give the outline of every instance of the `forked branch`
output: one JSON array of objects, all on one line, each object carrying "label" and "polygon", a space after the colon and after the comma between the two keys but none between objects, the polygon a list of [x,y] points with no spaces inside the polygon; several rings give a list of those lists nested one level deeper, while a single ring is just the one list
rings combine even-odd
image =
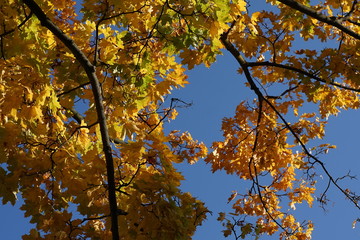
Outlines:
[{"label": "forked branch", "polygon": [[[300,69],[294,68],[290,66],[267,62],[259,63],[248,63],[235,46],[231,43],[227,37],[229,33],[229,30],[221,35],[220,39],[225,47],[232,55],[237,61],[241,67],[249,84],[251,89],[257,96],[259,101],[260,107],[264,104],[266,104],[270,107],[283,123],[300,145],[306,155],[316,163],[319,164],[326,175],[329,179],[329,183],[331,183],[338,189],[360,210],[360,206],[357,200],[353,197],[345,190],[338,184],[337,179],[334,178],[327,169],[322,161],[321,161],[313,154],[309,151],[305,144],[300,138],[298,134],[286,120],[285,118],[273,103],[267,98],[264,95],[260,90],[253,79],[249,70],[249,67],[262,66],[269,66],[288,69],[298,73],[299,74],[307,76],[324,83],[328,83],[328,82],[314,75]],[[284,228],[271,214],[268,210],[266,204],[263,200],[263,197],[261,193],[256,166],[254,166],[255,176],[252,175],[250,170],[251,177],[254,183],[257,187],[257,191],[261,200],[263,206],[269,217],[281,228],[288,234],[294,234],[292,233],[288,233]],[[358,89],[354,89],[335,83],[329,83],[335,86],[345,89],[358,92]],[[254,144],[253,153],[256,149],[258,134],[256,134]],[[261,112],[259,112],[259,118],[261,117]],[[252,158],[249,163],[252,164]],[[257,123],[259,126],[259,119]]]}]

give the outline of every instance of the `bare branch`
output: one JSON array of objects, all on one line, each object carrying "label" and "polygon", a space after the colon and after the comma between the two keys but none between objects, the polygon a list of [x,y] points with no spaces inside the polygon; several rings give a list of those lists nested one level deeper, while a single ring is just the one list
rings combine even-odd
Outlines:
[{"label": "bare branch", "polygon": [[85,87],[85,86],[90,84],[90,82],[86,82],[86,83],[81,84],[78,86],[69,90],[65,91],[61,93],[57,94],[57,97],[59,97],[63,95],[67,94],[80,88]]},{"label": "bare branch", "polygon": [[335,17],[329,17],[321,13],[294,0],[277,0],[280,2],[307,15],[327,24],[331,25],[337,28],[343,32],[353,37],[358,40],[360,40],[360,34],[357,33],[348,28],[341,24],[343,22]]},{"label": "bare branch", "polygon": [[305,76],[306,76],[315,80],[323,83],[332,85],[343,89],[352,91],[356,92],[360,92],[360,89],[353,88],[339,84],[335,82],[329,81],[327,81],[319,77],[314,74],[310,73],[306,71],[295,67],[282,64],[275,63],[266,61],[267,62],[247,62],[246,65],[251,67],[262,66],[270,66],[274,67],[281,68],[293,71]]},{"label": "bare branch", "polygon": [[32,16],[33,12],[30,12],[29,15],[26,15],[25,19],[15,28],[7,31],[3,31],[5,32],[0,34],[0,38],[1,38],[9,34],[13,33],[16,29],[17,28],[20,29]]}]

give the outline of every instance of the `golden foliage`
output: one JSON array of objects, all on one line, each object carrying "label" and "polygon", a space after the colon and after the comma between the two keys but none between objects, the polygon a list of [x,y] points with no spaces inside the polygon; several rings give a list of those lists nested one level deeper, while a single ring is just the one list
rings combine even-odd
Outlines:
[{"label": "golden foliage", "polygon": [[[342,109],[359,108],[359,32],[359,12],[357,1],[327,1],[311,7],[309,1],[298,1],[300,8],[295,7],[292,0],[268,1],[264,10],[254,11],[245,0],[178,1],[108,0],[104,1],[86,0],[80,4],[72,0],[36,1],[49,19],[77,44],[79,49],[92,63],[101,86],[106,122],[112,144],[119,225],[121,239],[189,239],[205,218],[207,210],[203,203],[179,189],[182,176],[173,165],[185,161],[192,164],[202,158],[211,165],[213,172],[223,170],[253,184],[246,194],[235,190],[229,199],[233,206],[235,216],[253,216],[255,221],[247,223],[239,220],[235,225],[240,226],[241,236],[279,233],[281,239],[311,239],[312,223],[300,224],[295,217],[296,204],[306,202],[309,206],[313,204],[316,180],[306,174],[314,170],[314,164],[324,165],[305,145],[315,140],[324,138],[326,121],[329,116],[338,114]],[[36,226],[24,239],[111,238],[109,210],[107,173],[99,120],[91,85],[84,69],[69,49],[45,27],[23,2],[18,0],[1,0],[0,10],[0,195],[3,203],[15,204],[19,193],[25,202],[21,208]],[[172,99],[169,108],[167,98],[173,89],[183,87],[188,83],[185,71],[203,63],[208,68],[215,60],[217,55],[228,50],[240,64],[239,72],[256,95],[254,102],[240,102],[233,117],[224,118],[222,128],[224,140],[213,143],[210,154],[204,144],[192,139],[190,133],[175,131],[165,134],[164,121],[176,119],[176,99]],[[313,40],[324,42],[324,49],[297,48],[297,42]],[[234,224],[222,212],[218,220],[225,223],[224,237],[232,235]],[[327,143],[311,149],[318,154],[334,147]],[[318,105],[318,110],[303,112],[306,101]],[[350,192],[342,191],[348,198]]]}]

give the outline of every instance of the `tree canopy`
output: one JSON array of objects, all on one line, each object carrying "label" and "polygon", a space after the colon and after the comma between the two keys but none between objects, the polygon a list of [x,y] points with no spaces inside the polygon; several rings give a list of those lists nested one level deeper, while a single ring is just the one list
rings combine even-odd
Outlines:
[{"label": "tree canopy", "polygon": [[[320,170],[328,180],[328,186],[317,200],[326,205],[328,187],[333,186],[359,209],[358,195],[350,189],[345,189],[327,169],[322,155],[336,146],[314,140],[324,138],[327,119],[343,110],[359,108],[360,74],[360,6],[357,0],[327,0],[321,1],[267,0],[262,2],[247,0],[82,0],[0,0],[0,195],[3,204],[15,204],[18,195],[24,200],[21,208],[36,226],[22,239],[190,239],[210,211],[203,202],[180,190],[183,177],[173,164],[184,162],[191,164],[203,160],[212,167],[213,172],[222,170],[252,184],[249,189],[237,189],[229,198],[234,212],[219,214],[218,220],[224,224],[224,236],[239,239],[251,234],[257,237],[276,234],[281,239],[310,239],[313,228],[311,220],[304,222],[296,220],[296,205],[305,203],[311,206],[314,202],[317,176]],[[166,132],[166,123],[176,119],[178,107],[188,105],[183,100],[171,97],[172,90],[188,85],[186,72],[202,64],[209,68],[223,52],[228,52],[239,65],[239,78],[255,96],[253,101],[243,101],[236,107],[234,116],[222,119],[223,139],[208,146],[192,138],[190,133],[177,131]],[[323,48],[302,47],[306,41],[322,42]],[[311,103],[314,108],[303,108]]]}]

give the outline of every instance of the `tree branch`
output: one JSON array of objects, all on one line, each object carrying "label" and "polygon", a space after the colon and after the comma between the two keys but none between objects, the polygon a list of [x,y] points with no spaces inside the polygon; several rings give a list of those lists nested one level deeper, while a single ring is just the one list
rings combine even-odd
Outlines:
[{"label": "tree branch", "polygon": [[313,74],[301,69],[286,65],[272,62],[265,61],[267,62],[249,62],[248,61],[247,66],[253,67],[260,66],[270,66],[274,67],[281,68],[293,71],[305,76],[306,76],[315,80],[323,83],[332,85],[343,89],[352,91],[356,92],[360,92],[360,89],[353,88],[346,86],[333,82],[327,81]]},{"label": "tree branch", "polygon": [[[257,96],[259,101],[259,110],[257,122],[257,127],[259,126],[262,114],[261,112],[262,108],[263,101],[269,104],[269,102],[264,96],[256,85],[252,78],[247,61],[243,57],[240,53],[228,39],[228,35],[231,29],[231,26],[228,31],[222,34],[220,38],[221,42],[223,43],[225,47],[233,56],[237,60],[244,72],[247,80],[250,85],[251,90],[253,90]],[[259,183],[257,170],[256,166],[253,162],[254,156],[253,154],[249,163],[249,167],[250,175],[257,188],[258,193],[262,204],[266,212],[272,221],[282,229],[288,235],[290,234],[276,219],[270,212],[264,200],[261,192]],[[257,143],[259,136],[259,131],[256,131],[255,136],[255,140],[254,145],[252,150],[254,155],[255,150],[256,152]],[[251,163],[254,166],[255,176],[252,175],[251,170]]]},{"label": "tree branch", "polygon": [[104,109],[102,96],[99,81],[96,75],[96,69],[85,55],[70,37],[69,37],[50,20],[34,0],[23,0],[23,1],[37,17],[40,21],[42,26],[43,26],[50,30],[58,39],[64,43],[67,48],[71,51],[84,69],[91,83],[98,119],[100,126],[104,155],[105,155],[107,172],[108,182],[108,189],[109,193],[108,198],[110,207],[112,240],[119,240],[118,218],[116,194],[115,189],[114,166],[110,141]]},{"label": "tree branch", "polygon": [[58,98],[62,96],[63,95],[67,94],[80,88],[84,87],[89,84],[90,84],[90,82],[86,82],[86,83],[81,84],[78,86],[71,89],[58,94],[57,95]]},{"label": "tree branch", "polygon": [[360,36],[359,34],[344,26],[340,20],[335,17],[329,17],[321,13],[294,0],[277,0],[280,2],[284,4],[293,9],[295,9],[322,22],[326,23],[335,27],[358,40],[360,40]]},{"label": "tree branch", "polygon": [[[285,126],[290,132],[293,136],[298,142],[306,155],[317,163],[325,173],[331,183],[339,190],[344,194],[346,198],[350,200],[359,210],[360,206],[357,200],[351,197],[349,193],[341,187],[330,173],[323,162],[319,160],[316,156],[311,153],[295,131],[286,120],[284,117],[272,103],[267,99],[256,85],[253,79],[249,70],[249,67],[256,66],[256,63],[251,63],[247,62],[244,58],[231,42],[227,38],[230,31],[229,29],[228,31],[222,34],[220,38],[221,41],[227,50],[230,52],[240,65],[243,70],[248,83],[250,84],[250,87],[258,97],[260,104],[263,102],[270,106],[270,107],[281,120]],[[259,183],[257,169],[254,163],[255,178],[251,176],[257,188],[258,193],[262,204],[266,212],[271,219],[281,228],[288,234],[290,234],[275,218],[268,210],[266,204],[263,200],[263,197],[261,192]],[[317,77],[302,70],[287,66],[289,70],[292,70],[305,75],[311,75],[311,77]],[[267,63],[269,67],[272,63],[276,67],[284,67],[285,65],[267,62],[265,65],[265,67]],[[253,150],[254,152],[256,149],[256,139],[255,139]],[[319,79],[315,79],[319,81],[325,81],[321,79]],[[256,138],[258,138],[258,135],[256,133]],[[281,1],[288,1],[286,0],[278,0]],[[252,161],[253,157],[249,160]],[[291,2],[293,0],[288,0]],[[261,64],[257,65],[260,66]],[[258,123],[259,125],[259,118]]]},{"label": "tree branch", "polygon": [[9,34],[13,33],[16,29],[16,28],[20,29],[32,16],[33,13],[31,12],[30,11],[29,15],[25,15],[25,19],[15,28],[7,31],[6,32],[4,28],[4,32],[0,34],[0,38],[4,37]]}]

